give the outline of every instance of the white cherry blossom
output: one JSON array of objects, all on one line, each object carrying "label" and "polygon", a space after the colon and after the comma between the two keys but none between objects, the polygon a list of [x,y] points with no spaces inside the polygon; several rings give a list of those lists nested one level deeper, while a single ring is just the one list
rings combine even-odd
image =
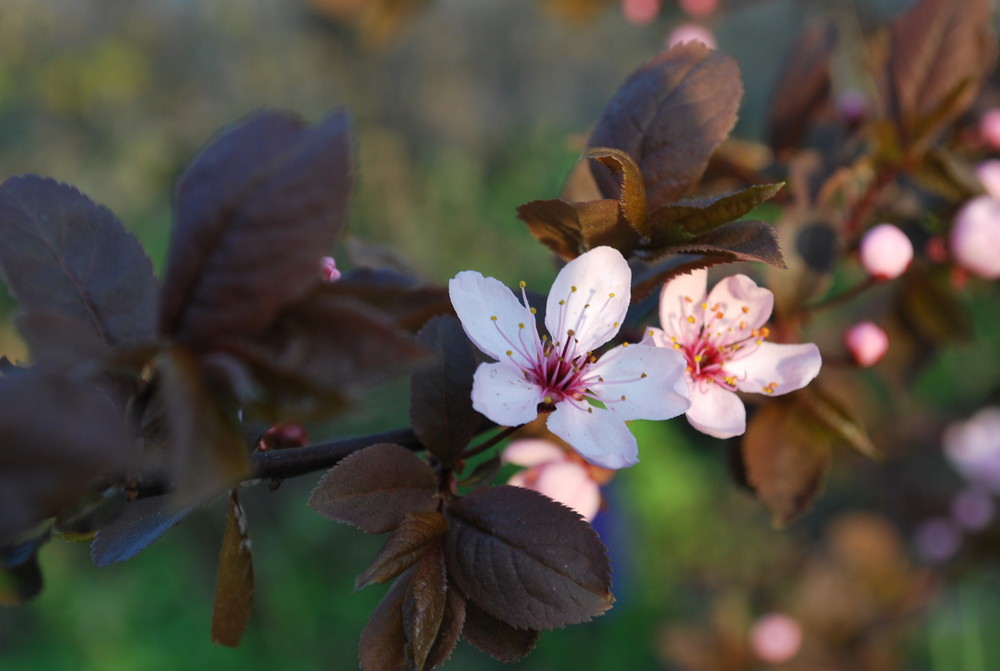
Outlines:
[{"label": "white cherry blossom", "polygon": [[473,407],[491,420],[505,426],[516,426],[534,420],[541,411],[549,412],[547,428],[568,443],[589,462],[613,470],[637,463],[637,444],[625,422],[634,419],[669,419],[685,411],[689,404],[683,359],[675,352],[645,345],[624,343],[598,356],[596,350],[616,336],[630,304],[631,271],[618,250],[599,246],[569,262],[559,273],[547,299],[545,325],[549,335],[539,336],[533,309],[521,282],[521,302],[500,281],[473,271],[462,271],[448,283],[451,300],[464,329],[475,346],[497,361],[480,365],[475,374],[472,393]]},{"label": "white cherry blossom", "polygon": [[821,365],[821,357],[816,344],[777,344],[764,342],[770,332],[764,325],[770,316],[773,306],[773,294],[743,275],[731,276],[718,283],[706,298],[707,270],[697,270],[690,274],[680,276],[665,284],[661,292],[660,315],[662,329],[650,328],[644,341],[682,353],[687,363],[685,375],[690,389],[691,405],[685,414],[691,425],[699,431],[718,438],[726,438],[742,434],[746,427],[746,410],[736,391],[779,395],[802,388],[817,376]]}]

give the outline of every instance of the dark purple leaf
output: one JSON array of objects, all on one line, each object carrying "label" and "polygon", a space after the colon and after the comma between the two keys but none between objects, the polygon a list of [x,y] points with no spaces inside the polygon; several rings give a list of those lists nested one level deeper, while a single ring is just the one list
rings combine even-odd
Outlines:
[{"label": "dark purple leaf", "polygon": [[638,242],[638,234],[622,219],[619,201],[608,199],[577,203],[557,199],[532,201],[517,207],[518,217],[528,225],[530,231],[535,237],[563,259],[567,261],[596,246],[609,245],[628,255]]},{"label": "dark purple leaf", "polygon": [[351,152],[348,115],[339,111],[310,127],[291,114],[270,111],[261,113],[222,133],[197,157],[180,178],[176,192],[176,222],[171,239],[160,317],[160,331],[200,349],[264,329],[281,310],[300,298],[319,281],[319,260],[333,243],[346,218],[351,182]]},{"label": "dark purple leaf", "polygon": [[391,534],[370,565],[355,580],[355,589],[360,589],[374,583],[384,583],[396,577],[413,566],[444,533],[446,528],[445,518],[438,511],[418,514],[407,515],[397,529]]},{"label": "dark purple leaf", "polygon": [[39,594],[43,586],[43,578],[37,556],[40,549],[49,539],[49,530],[26,541],[11,545],[0,546],[0,605],[19,605],[27,602]]},{"label": "dark purple leaf", "polygon": [[459,458],[482,421],[482,417],[473,409],[471,397],[473,376],[479,363],[476,351],[471,344],[459,321],[454,316],[441,316],[433,319],[418,333],[417,342],[433,354],[428,364],[415,371],[411,379],[410,416],[414,432],[429,452],[445,465],[450,465]]},{"label": "dark purple leaf", "polygon": [[211,641],[230,647],[237,647],[249,622],[253,600],[253,570],[250,541],[247,528],[245,514],[239,502],[236,490],[230,490],[226,527],[220,553],[211,629]]},{"label": "dark purple leaf", "polygon": [[407,515],[434,512],[438,507],[436,474],[420,458],[405,448],[398,445],[384,443],[365,448],[346,458],[328,472],[313,491],[309,501],[310,506],[325,517],[352,525],[368,533],[382,533],[394,530],[402,524]]},{"label": "dark purple leaf", "polygon": [[11,293],[27,312],[59,315],[65,318],[63,328],[72,328],[75,336],[87,341],[95,340],[108,346],[136,344],[155,338],[155,313],[158,289],[150,261],[134,236],[126,231],[110,211],[92,201],[70,186],[32,175],[7,179],[0,187],[0,271]]},{"label": "dark purple leaf", "polygon": [[481,489],[451,503],[447,510],[449,528],[446,537],[446,557],[450,578],[467,597],[490,614],[516,628],[542,630],[590,620],[606,611],[613,601],[610,591],[610,568],[604,547],[592,527],[571,510],[532,490],[508,486]]},{"label": "dark purple leaf", "polygon": [[157,540],[168,530],[183,521],[188,515],[208,500],[177,509],[171,496],[156,496],[134,500],[126,505],[123,512],[117,519],[99,530],[90,547],[90,553],[94,564],[99,567],[105,567],[118,562],[129,560]]},{"label": "dark purple leaf", "polygon": [[3,429],[0,445],[0,542],[29,529],[91,490],[94,479],[107,472],[121,471],[134,464],[131,453],[132,438],[123,421],[108,397],[76,380],[68,379],[53,371],[33,369],[10,377],[0,378],[0,425]]},{"label": "dark purple leaf", "polygon": [[688,239],[708,232],[741,217],[772,197],[781,189],[784,183],[755,185],[739,191],[703,198],[684,200],[661,207],[650,214],[650,246]]},{"label": "dark purple leaf", "polygon": [[402,622],[406,643],[404,651],[408,667],[417,671],[423,670],[435,643],[438,639],[446,608],[446,591],[447,587],[443,554],[440,542],[430,545],[414,569],[402,606]]},{"label": "dark purple leaf", "polygon": [[607,167],[619,180],[619,203],[621,219],[641,236],[648,237],[650,233],[647,224],[647,202],[643,177],[638,165],[630,155],[618,149],[603,147],[592,147],[584,153],[583,157],[596,160]]},{"label": "dark purple leaf", "polygon": [[359,644],[359,660],[362,671],[394,671],[407,669],[405,650],[407,642],[404,631],[402,609],[413,579],[413,572],[410,571],[399,577],[389,589],[372,614],[361,634]]},{"label": "dark purple leaf", "polygon": [[425,668],[433,669],[448,660],[459,640],[464,626],[467,600],[458,590],[449,585],[446,592],[445,610],[440,625],[438,636],[431,649],[425,663]]},{"label": "dark purple leaf", "polygon": [[773,226],[765,222],[752,220],[745,220],[726,224],[682,242],[675,242],[656,246],[650,245],[639,250],[638,255],[645,259],[657,259],[667,254],[698,254],[723,257],[729,261],[754,261],[766,263],[783,269],[785,265]]},{"label": "dark purple leaf", "polygon": [[[704,172],[711,155],[728,134],[735,123],[742,90],[738,67],[735,60],[698,42],[687,42],[663,52],[636,70],[616,93],[605,109],[588,143],[589,147],[609,147],[623,150],[637,162],[643,174],[650,211],[678,199],[690,190]],[[619,199],[619,183],[607,169],[590,163],[603,197],[615,200]]]},{"label": "dark purple leaf", "polygon": [[539,638],[539,631],[528,629],[517,629],[487,613],[471,601],[467,601],[462,636],[481,651],[504,663],[513,663],[523,658],[533,649]]}]

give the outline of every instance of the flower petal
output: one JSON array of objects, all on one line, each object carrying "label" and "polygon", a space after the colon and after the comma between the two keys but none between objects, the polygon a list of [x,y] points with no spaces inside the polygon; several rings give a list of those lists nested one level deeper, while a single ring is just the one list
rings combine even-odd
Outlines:
[{"label": "flower petal", "polygon": [[541,466],[531,488],[573,509],[588,521],[592,520],[599,510],[601,499],[599,487],[589,475],[587,468],[582,464],[576,462],[560,461]]},{"label": "flower petal", "polygon": [[743,392],[766,393],[770,395],[780,395],[802,388],[818,375],[821,365],[821,356],[817,346],[813,343],[793,344],[778,344],[765,342],[750,354],[743,358],[726,362],[725,370],[736,378],[736,386]]},{"label": "flower petal", "polygon": [[510,363],[504,362],[480,364],[474,375],[472,394],[473,408],[501,426],[516,426],[531,421],[537,417],[537,406],[543,399],[543,389],[526,380],[522,371]]},{"label": "flower petal", "polygon": [[504,462],[524,467],[529,467],[552,461],[566,460],[567,453],[559,446],[549,440],[541,439],[520,439],[511,442],[502,452],[502,458]]},{"label": "flower petal", "polygon": [[613,411],[591,406],[587,410],[567,402],[561,402],[547,420],[548,429],[567,442],[590,463],[609,469],[618,469],[631,466],[638,462],[637,453],[637,443],[623,420]]},{"label": "flower petal", "polygon": [[449,281],[449,293],[451,301],[467,335],[480,350],[494,358],[501,361],[511,356],[519,363],[530,365],[537,357],[537,329],[534,315],[516,299],[513,293],[497,279],[484,276],[474,271],[462,271]]},{"label": "flower petal", "polygon": [[[707,303],[711,306],[718,305],[726,321],[745,322],[746,326],[742,331],[757,329],[766,323],[773,309],[773,293],[765,288],[757,286],[755,282],[745,275],[737,274],[724,279],[714,286],[707,299]],[[742,338],[746,336],[737,334],[736,337]],[[720,342],[726,342],[725,338]]]},{"label": "flower petal", "polygon": [[702,302],[706,293],[707,271],[702,268],[672,279],[663,286],[660,298],[660,322],[667,340],[673,335],[683,342],[690,342],[696,337],[701,325],[700,321],[691,324],[686,318],[692,314],[694,306]]},{"label": "flower petal", "polygon": [[560,271],[549,293],[546,310],[545,325],[554,343],[564,342],[568,331],[573,329],[577,343],[575,351],[579,353],[589,352],[610,340],[618,331],[627,311],[630,301],[631,270],[620,252],[610,247],[596,247],[571,261]]},{"label": "flower petal", "polygon": [[736,393],[729,391],[714,383],[702,382],[693,386],[691,393],[691,406],[685,414],[689,422],[698,431],[717,438],[728,438],[744,433],[746,426],[746,414],[744,405]]},{"label": "flower petal", "polygon": [[674,349],[634,344],[619,346],[606,353],[588,370],[588,379],[596,380],[587,386],[608,408],[613,410],[624,420],[642,419],[655,420],[669,419],[685,412],[690,405],[688,386],[685,376],[686,361],[682,355]]}]

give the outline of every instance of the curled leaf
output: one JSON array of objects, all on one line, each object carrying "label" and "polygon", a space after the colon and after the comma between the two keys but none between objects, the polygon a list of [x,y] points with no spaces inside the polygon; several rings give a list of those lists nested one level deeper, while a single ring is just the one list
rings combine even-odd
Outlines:
[{"label": "curled leaf", "polygon": [[398,528],[391,534],[370,565],[355,580],[355,589],[360,589],[374,583],[384,583],[396,577],[414,565],[444,533],[446,528],[445,518],[439,512],[428,512],[406,516]]},{"label": "curled leaf", "polygon": [[235,648],[239,643],[248,624],[253,602],[253,570],[250,541],[247,528],[245,514],[239,502],[236,490],[230,490],[226,527],[220,553],[211,629],[211,641]]}]

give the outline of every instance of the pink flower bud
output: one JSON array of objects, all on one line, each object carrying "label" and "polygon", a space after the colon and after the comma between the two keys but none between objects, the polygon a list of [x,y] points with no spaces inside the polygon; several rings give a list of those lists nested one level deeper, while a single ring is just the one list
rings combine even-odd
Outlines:
[{"label": "pink flower bud", "polygon": [[987,279],[1000,279],[1000,202],[989,196],[979,196],[968,201],[955,216],[949,239],[950,250],[955,261],[962,267],[972,273]]},{"label": "pink flower bud", "polygon": [[1000,108],[995,108],[987,111],[980,119],[979,130],[983,140],[993,148],[1000,150]]},{"label": "pink flower bud", "polygon": [[1000,160],[986,160],[979,164],[976,168],[975,172],[978,179],[990,197],[1000,200]]},{"label": "pink flower bud", "polygon": [[693,23],[682,23],[674,28],[668,35],[666,41],[668,47],[672,47],[682,43],[694,41],[700,42],[711,49],[715,49],[717,45],[714,36],[710,30],[700,25]]},{"label": "pink flower bud", "polygon": [[717,10],[719,5],[719,0],[680,0],[679,3],[681,9],[690,16],[694,18],[703,18],[709,16]]},{"label": "pink flower bud", "polygon": [[912,260],[914,252],[910,239],[898,228],[892,224],[884,223],[871,228],[862,238],[860,244],[860,256],[862,265],[872,278],[883,281],[896,278],[906,270]]},{"label": "pink flower bud", "polygon": [[329,256],[324,256],[321,260],[321,272],[322,276],[326,281],[331,282],[337,281],[341,277],[341,273],[337,268],[335,260]]},{"label": "pink flower bud", "polygon": [[660,0],[622,0],[621,8],[625,19],[630,23],[637,26],[642,26],[647,24],[654,20],[660,11]]},{"label": "pink flower bud", "polygon": [[854,124],[863,120],[867,115],[869,106],[867,98],[864,93],[855,89],[846,89],[839,94],[836,100],[836,108],[839,115],[843,120],[849,123]]},{"label": "pink flower bud", "polygon": [[844,337],[845,344],[857,364],[862,367],[870,367],[877,363],[884,355],[888,348],[889,340],[885,331],[874,323],[867,321],[856,324],[847,330]]},{"label": "pink flower bud", "polygon": [[801,646],[802,640],[802,630],[797,620],[783,613],[770,613],[759,618],[754,624],[750,634],[751,645],[758,658],[768,663],[779,664],[789,660],[797,654]]}]

